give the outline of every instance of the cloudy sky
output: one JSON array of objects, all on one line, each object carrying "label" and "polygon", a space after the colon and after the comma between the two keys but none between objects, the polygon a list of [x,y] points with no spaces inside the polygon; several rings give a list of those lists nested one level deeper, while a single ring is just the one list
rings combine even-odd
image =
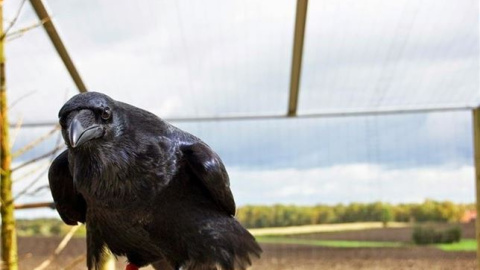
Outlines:
[{"label": "cloudy sky", "polygon": [[[309,2],[299,109],[299,114],[427,108],[460,108],[465,110],[437,113],[273,120],[173,123],[202,138],[216,150],[224,160],[231,176],[233,189],[238,205],[284,203],[308,204],[382,200],[393,202],[421,201],[426,198],[470,202],[474,200],[474,183],[472,161],[471,108],[479,103],[479,65],[478,0],[405,0],[383,1],[326,0]],[[295,8],[294,0],[182,1],[72,1],[48,0],[48,8],[89,90],[103,92],[114,98],[151,111],[163,118],[242,115],[285,114],[287,106]],[[10,109],[12,123],[56,122],[58,110],[67,98],[77,92],[42,28],[38,28],[7,42],[7,75],[10,103],[22,99]],[[14,150],[48,131],[50,127],[22,129],[16,137]],[[37,20],[27,2],[14,29],[33,25]],[[18,163],[49,150],[55,142],[54,137],[14,162]],[[13,19],[21,0],[5,2],[7,19]],[[24,196],[19,201],[49,200],[48,190],[33,196]],[[16,183],[17,191],[29,185],[29,177]],[[45,178],[31,188],[47,184]],[[16,173],[17,177],[28,172],[27,168]]]}]

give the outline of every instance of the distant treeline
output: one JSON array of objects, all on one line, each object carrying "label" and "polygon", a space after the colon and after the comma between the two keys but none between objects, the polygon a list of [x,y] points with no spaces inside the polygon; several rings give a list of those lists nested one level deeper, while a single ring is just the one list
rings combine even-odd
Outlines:
[{"label": "distant treeline", "polygon": [[416,221],[421,222],[427,221],[446,222],[460,222],[466,211],[475,209],[475,204],[458,204],[447,201],[426,200],[422,203],[392,204],[379,202],[369,203],[353,203],[347,204],[306,206],[284,205],[279,204],[270,206],[250,205],[240,207],[237,212],[237,217],[240,222],[248,228],[275,227],[318,224],[377,221],[386,222],[394,221],[401,222],[412,222]]},{"label": "distant treeline", "polygon": [[[475,210],[475,204],[457,204],[447,201],[442,202],[430,200],[427,200],[422,203],[395,204],[389,204],[380,202],[370,203],[355,203],[347,204],[306,206],[284,205],[279,204],[270,206],[250,205],[238,208],[237,217],[240,222],[249,228],[290,226],[316,224],[359,222],[377,221],[386,222],[392,221],[405,222],[412,222],[416,221],[421,222],[427,221],[442,222],[459,222],[464,215],[466,210]],[[69,231],[71,227],[66,225],[58,218],[54,219],[50,219],[16,220],[17,232],[19,236],[57,236],[64,235]],[[85,236],[85,228],[83,227],[75,233],[75,236]]]}]

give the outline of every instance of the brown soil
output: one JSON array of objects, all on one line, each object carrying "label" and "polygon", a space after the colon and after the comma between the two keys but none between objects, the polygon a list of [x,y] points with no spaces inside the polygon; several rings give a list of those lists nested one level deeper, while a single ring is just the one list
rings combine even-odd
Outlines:
[{"label": "brown soil", "polygon": [[[268,269],[277,270],[338,269],[387,269],[446,269],[453,270],[476,269],[476,257],[475,252],[446,252],[428,247],[388,248],[332,248],[292,245],[270,244],[262,244],[264,251],[261,259],[254,262],[253,270]],[[18,238],[20,269],[33,269],[50,256],[60,241],[60,238],[31,237],[25,238]],[[386,229],[345,232],[323,233],[299,237],[307,237],[311,239],[360,240],[383,241],[410,241],[411,229],[406,228],[394,229]],[[67,247],[47,269],[63,269],[77,259],[81,259],[85,252],[85,238],[76,238],[71,240]],[[467,225],[463,230],[465,237],[473,238],[473,226]],[[119,258],[116,269],[125,269],[125,258]],[[86,269],[84,260],[71,269]]]},{"label": "brown soil", "polygon": [[444,270],[476,269],[476,257],[474,252],[445,252],[432,248],[425,247],[403,248],[369,248],[341,249],[328,248],[305,246],[283,245],[263,245],[264,251],[264,255],[261,260],[255,263],[253,269],[303,270],[338,269],[356,269],[380,269],[384,270],[409,269],[446,269]]}]

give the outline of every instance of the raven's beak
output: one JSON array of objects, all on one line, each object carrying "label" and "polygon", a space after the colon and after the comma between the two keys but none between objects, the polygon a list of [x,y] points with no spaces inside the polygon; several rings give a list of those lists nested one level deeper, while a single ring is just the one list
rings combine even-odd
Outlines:
[{"label": "raven's beak", "polygon": [[84,128],[79,120],[75,117],[72,121],[69,128],[69,135],[70,145],[75,148],[81,145],[90,140],[101,137],[103,134],[103,130],[98,124],[94,124],[86,128]]}]

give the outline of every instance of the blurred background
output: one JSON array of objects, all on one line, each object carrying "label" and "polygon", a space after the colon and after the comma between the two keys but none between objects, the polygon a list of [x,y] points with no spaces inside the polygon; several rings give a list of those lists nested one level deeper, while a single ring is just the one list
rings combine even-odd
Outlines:
[{"label": "blurred background", "polygon": [[[64,145],[56,125],[58,109],[79,91],[42,25],[53,23],[88,91],[98,91],[151,112],[204,140],[222,157],[230,176],[232,188],[238,207],[237,218],[254,233],[265,252],[252,269],[470,269],[476,268],[474,135],[472,112],[479,104],[479,2],[471,0],[363,0],[248,0],[78,1],[44,0],[49,17],[40,19],[32,7],[40,1],[8,0],[3,3],[5,63],[12,162],[13,198],[17,208],[52,202],[46,174],[51,160],[63,150]],[[70,228],[63,225],[54,209],[44,207],[15,210],[20,269],[33,269],[49,258],[53,261],[41,269],[85,269],[84,227],[76,231],[74,237],[58,255],[51,255]],[[120,258],[117,267],[122,270],[126,262]]]}]

